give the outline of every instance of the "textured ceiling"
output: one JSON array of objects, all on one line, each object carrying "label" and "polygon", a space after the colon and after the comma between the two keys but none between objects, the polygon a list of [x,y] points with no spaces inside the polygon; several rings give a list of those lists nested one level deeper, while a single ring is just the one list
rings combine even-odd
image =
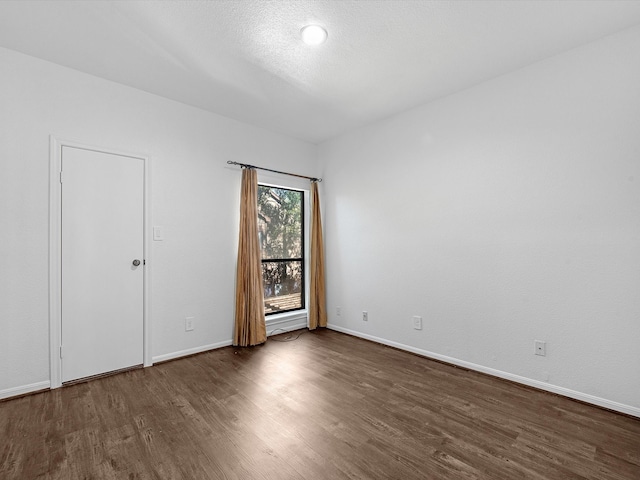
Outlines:
[{"label": "textured ceiling", "polygon": [[[640,1],[473,1],[333,0],[95,1],[4,1],[0,1],[0,46],[31,55],[275,131],[316,143],[357,127],[460,90],[623,29],[640,23]],[[300,27],[311,22],[323,24],[330,34],[327,42],[319,47],[308,47],[299,40]]]}]

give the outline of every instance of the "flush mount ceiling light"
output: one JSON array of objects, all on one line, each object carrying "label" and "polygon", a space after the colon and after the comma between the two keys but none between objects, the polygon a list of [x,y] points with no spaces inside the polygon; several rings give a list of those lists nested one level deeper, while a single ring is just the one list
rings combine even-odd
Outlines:
[{"label": "flush mount ceiling light", "polygon": [[319,45],[325,42],[328,36],[327,31],[322,27],[318,25],[307,25],[301,29],[301,35],[302,39],[305,44],[314,46]]}]

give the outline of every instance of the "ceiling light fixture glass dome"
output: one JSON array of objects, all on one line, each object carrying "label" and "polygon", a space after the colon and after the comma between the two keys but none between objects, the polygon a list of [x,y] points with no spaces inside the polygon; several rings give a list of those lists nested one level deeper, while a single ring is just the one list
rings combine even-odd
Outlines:
[{"label": "ceiling light fixture glass dome", "polygon": [[325,42],[328,36],[327,32],[322,26],[318,25],[307,25],[301,29],[301,36],[304,43],[308,45],[319,45]]}]

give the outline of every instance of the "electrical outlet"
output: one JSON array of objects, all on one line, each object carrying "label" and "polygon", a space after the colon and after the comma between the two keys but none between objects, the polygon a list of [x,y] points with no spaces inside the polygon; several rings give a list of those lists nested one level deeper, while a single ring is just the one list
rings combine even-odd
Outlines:
[{"label": "electrical outlet", "polygon": [[535,355],[544,356],[546,356],[546,342],[542,341],[535,340],[534,343],[535,351]]},{"label": "electrical outlet", "polygon": [[367,311],[363,311],[362,314],[362,320],[364,321],[368,321],[368,313]]},{"label": "electrical outlet", "polygon": [[196,317],[186,317],[185,320],[185,331],[193,331],[194,329],[194,318]]},{"label": "electrical outlet", "polygon": [[418,316],[413,316],[413,328],[416,330],[422,330],[422,317]]},{"label": "electrical outlet", "polygon": [[338,306],[336,308],[336,314],[337,316],[341,316],[341,308],[342,307]]}]

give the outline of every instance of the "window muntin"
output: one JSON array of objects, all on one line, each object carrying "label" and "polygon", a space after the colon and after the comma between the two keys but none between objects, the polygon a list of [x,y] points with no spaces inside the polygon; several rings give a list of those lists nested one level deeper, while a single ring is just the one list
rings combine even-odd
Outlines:
[{"label": "window muntin", "polygon": [[266,315],[304,309],[305,305],[304,264],[304,196],[302,191],[263,185],[258,185],[258,231],[262,260],[265,311]]}]

